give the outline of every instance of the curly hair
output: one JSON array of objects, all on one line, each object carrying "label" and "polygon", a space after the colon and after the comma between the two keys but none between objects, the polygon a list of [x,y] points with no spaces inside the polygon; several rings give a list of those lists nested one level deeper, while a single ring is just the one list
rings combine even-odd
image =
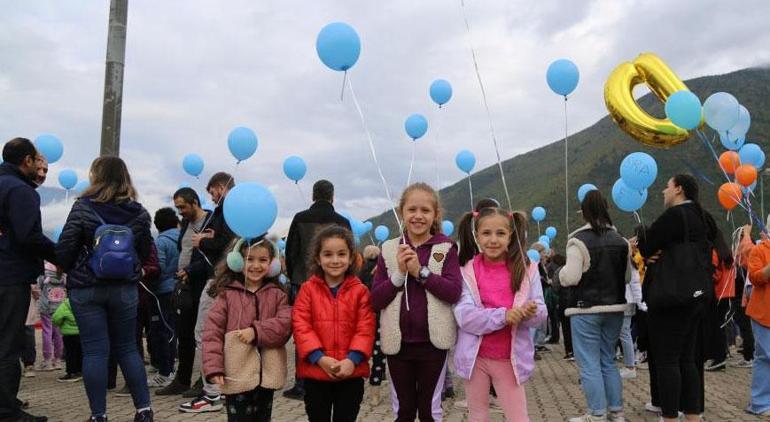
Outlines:
[{"label": "curly hair", "polygon": [[320,228],[316,233],[311,243],[308,256],[308,263],[309,273],[324,278],[324,273],[319,261],[320,255],[324,241],[334,238],[342,239],[348,247],[351,261],[350,265],[345,273],[345,277],[356,274],[359,266],[355,257],[355,244],[352,233],[349,229],[336,225],[328,225]]}]

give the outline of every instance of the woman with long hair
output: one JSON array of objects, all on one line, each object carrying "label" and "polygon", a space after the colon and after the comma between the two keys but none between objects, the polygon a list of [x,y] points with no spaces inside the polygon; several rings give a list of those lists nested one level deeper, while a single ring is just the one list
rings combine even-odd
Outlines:
[{"label": "woman with long hair", "polygon": [[[119,363],[131,393],[136,411],[134,421],[139,422],[154,421],[143,362],[136,348],[136,329],[138,297],[137,284],[142,276],[142,265],[151,255],[150,215],[137,201],[137,194],[125,163],[118,157],[99,157],[92,163],[89,176],[90,186],[73,205],[63,229],[56,250],[60,268],[67,274],[70,303],[80,329],[83,354],[83,378],[91,410],[91,421],[106,421],[106,399],[108,359],[111,352]],[[110,244],[109,251],[104,244]]]}]

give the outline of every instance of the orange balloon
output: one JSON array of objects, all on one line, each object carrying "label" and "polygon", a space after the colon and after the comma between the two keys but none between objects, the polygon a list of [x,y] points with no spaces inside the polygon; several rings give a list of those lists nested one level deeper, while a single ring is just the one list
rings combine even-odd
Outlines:
[{"label": "orange balloon", "polygon": [[738,154],[734,151],[726,151],[719,156],[719,162],[720,166],[726,173],[731,175],[735,173],[737,167],[740,166],[740,159]]},{"label": "orange balloon", "polygon": [[743,164],[738,167],[735,172],[736,180],[737,182],[745,187],[749,187],[753,183],[756,181],[758,174],[756,169],[753,165],[747,164]]},{"label": "orange balloon", "polygon": [[718,195],[718,199],[720,203],[725,209],[730,210],[734,209],[739,203],[743,195],[741,187],[736,183],[725,183],[719,188]]}]

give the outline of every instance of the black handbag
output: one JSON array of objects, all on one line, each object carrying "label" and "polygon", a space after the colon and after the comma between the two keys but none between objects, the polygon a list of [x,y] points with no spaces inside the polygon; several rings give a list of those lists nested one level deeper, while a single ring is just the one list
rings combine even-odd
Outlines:
[{"label": "black handbag", "polygon": [[687,219],[681,209],[685,233],[683,242],[674,244],[663,251],[655,264],[648,269],[648,276],[645,280],[645,302],[651,308],[668,308],[692,306],[702,301],[708,295],[713,270],[710,258],[710,247],[701,243],[690,241]]}]

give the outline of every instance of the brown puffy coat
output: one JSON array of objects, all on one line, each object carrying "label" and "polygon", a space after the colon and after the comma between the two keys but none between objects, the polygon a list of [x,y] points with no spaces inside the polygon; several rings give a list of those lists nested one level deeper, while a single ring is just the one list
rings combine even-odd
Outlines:
[{"label": "brown puffy coat", "polygon": [[260,350],[262,374],[260,385],[265,388],[276,389],[282,388],[286,380],[287,368],[287,359],[285,345],[291,335],[291,307],[289,306],[287,294],[275,284],[267,283],[255,292],[249,292],[240,281],[232,281],[214,301],[209,311],[203,334],[203,373],[208,379],[216,375],[224,375],[225,371],[224,355],[225,333],[251,327],[255,333],[255,346]]}]

